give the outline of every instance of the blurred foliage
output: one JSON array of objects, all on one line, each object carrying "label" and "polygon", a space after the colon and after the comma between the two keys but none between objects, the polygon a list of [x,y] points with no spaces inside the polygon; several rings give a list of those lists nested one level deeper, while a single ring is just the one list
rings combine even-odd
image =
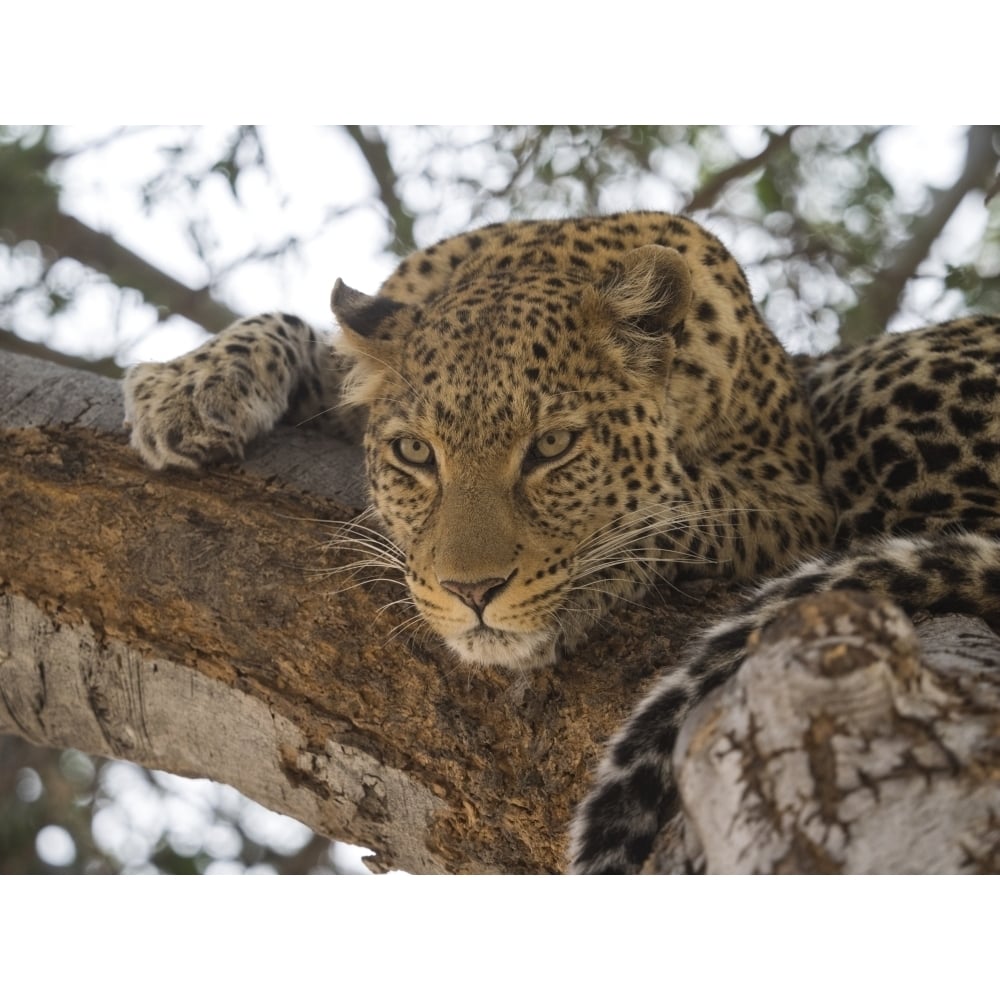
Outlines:
[{"label": "blurred foliage", "polygon": [[[242,289],[332,253],[327,237],[362,219],[381,230],[386,274],[394,256],[483,221],[652,208],[691,213],[721,235],[742,262],[771,325],[795,349],[823,350],[841,339],[856,341],[890,326],[910,326],[970,311],[1000,311],[1000,199],[983,203],[997,173],[1000,131],[992,125],[918,132],[897,127],[538,126],[239,128],[124,128],[102,133],[36,128],[0,128],[0,328],[23,339],[52,343],[53,331],[80,324],[80,302],[100,296],[109,338],[86,348],[91,355],[123,355],[135,338],[181,315],[211,333],[235,311],[266,307],[246,300]],[[109,163],[131,159],[130,181],[102,180]],[[324,260],[332,275],[349,267],[342,259]],[[309,304],[321,318],[326,302],[317,294]],[[156,252],[135,255],[136,242],[148,243]],[[133,318],[145,303],[144,323]]]},{"label": "blurred foliage", "polygon": [[[506,219],[652,208],[691,214],[718,233],[742,263],[769,322],[791,348],[811,351],[971,311],[1000,312],[1000,198],[996,198],[1000,128],[986,125],[924,134],[894,127],[547,126],[239,128],[121,128],[101,133],[42,127],[0,128],[0,347],[56,356],[89,353],[102,370],[115,371],[112,355],[128,359],[152,330],[185,320],[210,333],[238,312],[256,308],[312,308],[274,299],[256,306],[245,290],[300,271],[308,258],[331,253],[328,234],[366,225],[379,234],[385,274],[395,256],[473,225]],[[206,792],[187,800],[174,779],[122,764],[101,764],[73,751],[53,753],[3,738],[0,742],[0,871],[332,870],[329,844],[303,830],[265,833],[248,819],[254,807],[229,792]],[[107,334],[85,344],[59,331],[79,332],[87,323]],[[108,164],[128,159],[132,180],[123,186]],[[333,276],[345,261],[326,261]]]},{"label": "blurred foliage", "polygon": [[293,874],[358,872],[361,864],[351,851],[314,834],[297,821],[270,812],[231,789],[205,780],[188,780],[115,761],[103,761],[74,750],[57,751],[33,746],[13,737],[0,737],[0,874],[76,874],[143,873],[188,874],[243,872]]}]

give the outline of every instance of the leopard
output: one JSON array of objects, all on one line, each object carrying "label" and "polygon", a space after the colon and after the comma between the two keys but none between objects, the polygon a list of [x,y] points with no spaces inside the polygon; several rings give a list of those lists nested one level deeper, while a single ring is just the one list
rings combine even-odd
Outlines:
[{"label": "leopard", "polygon": [[454,236],[406,256],[373,296],[336,281],[330,301],[336,324],[332,338],[290,313],[273,313],[242,320],[180,359],[134,366],[123,381],[131,444],[152,468],[196,468],[221,458],[241,458],[247,445],[281,421],[324,421],[330,431],[363,444],[375,528],[365,527],[362,544],[402,574],[414,605],[433,635],[461,662],[503,667],[517,678],[552,665],[583,643],[593,628],[654,587],[713,579],[757,587],[740,609],[710,629],[663,672],[612,741],[570,828],[570,871],[585,873],[636,872],[680,807],[670,759],[677,734],[692,707],[737,670],[751,636],[805,594],[852,587],[892,597],[908,611],[960,610],[993,617],[1000,608],[1000,318],[965,318],[809,358],[790,356],[761,316],[743,270],[716,235],[690,218],[654,210],[569,219],[499,222]]}]

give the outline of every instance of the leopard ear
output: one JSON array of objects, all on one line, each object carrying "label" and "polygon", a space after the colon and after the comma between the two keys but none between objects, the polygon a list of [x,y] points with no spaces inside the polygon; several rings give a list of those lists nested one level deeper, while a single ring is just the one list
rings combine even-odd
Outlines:
[{"label": "leopard ear", "polygon": [[409,311],[405,305],[385,297],[367,295],[350,287],[338,278],[331,293],[331,307],[340,327],[339,333],[334,342],[335,350],[353,364],[345,382],[342,395],[345,403],[366,404],[380,392],[385,379],[397,366],[399,337],[405,333]]},{"label": "leopard ear", "polygon": [[660,369],[668,365],[674,350],[680,341],[684,322],[690,309],[692,298],[692,280],[689,268],[682,254],[674,249],[657,245],[647,245],[629,252],[598,287],[598,294],[604,306],[617,319],[616,330],[618,338],[627,349],[632,363]]},{"label": "leopard ear", "polygon": [[390,340],[398,323],[398,313],[406,308],[403,304],[385,297],[367,295],[349,286],[338,278],[335,283],[331,296],[331,307],[340,326],[368,342]]},{"label": "leopard ear", "polygon": [[676,249],[655,245],[647,245],[629,252],[603,283],[605,301],[619,318],[645,333],[652,334],[671,331],[685,319],[691,304],[692,292],[691,273],[683,256]]}]

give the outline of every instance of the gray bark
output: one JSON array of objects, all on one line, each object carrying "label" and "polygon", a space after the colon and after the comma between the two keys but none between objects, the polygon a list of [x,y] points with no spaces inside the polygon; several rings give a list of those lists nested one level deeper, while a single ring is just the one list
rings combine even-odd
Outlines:
[{"label": "gray bark", "polygon": [[1000,868],[1000,784],[994,779],[1000,768],[1000,638],[981,621],[956,615],[929,619],[915,629],[897,606],[865,595],[836,593],[803,600],[784,618],[767,629],[735,679],[701,703],[682,733],[675,753],[686,816],[684,835],[663,843],[653,867],[668,871],[693,863],[715,873],[904,873],[997,872]]}]

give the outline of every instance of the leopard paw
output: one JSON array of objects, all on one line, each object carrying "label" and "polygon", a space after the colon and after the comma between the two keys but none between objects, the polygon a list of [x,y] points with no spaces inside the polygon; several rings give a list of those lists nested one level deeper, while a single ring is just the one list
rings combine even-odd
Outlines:
[{"label": "leopard paw", "polygon": [[167,363],[144,363],[131,368],[126,374],[124,382],[126,425],[131,428],[131,444],[153,468],[178,467],[197,468],[225,458],[241,458],[248,442],[274,425],[281,415],[281,406],[257,385],[251,372],[240,367],[213,365],[205,350]]}]

